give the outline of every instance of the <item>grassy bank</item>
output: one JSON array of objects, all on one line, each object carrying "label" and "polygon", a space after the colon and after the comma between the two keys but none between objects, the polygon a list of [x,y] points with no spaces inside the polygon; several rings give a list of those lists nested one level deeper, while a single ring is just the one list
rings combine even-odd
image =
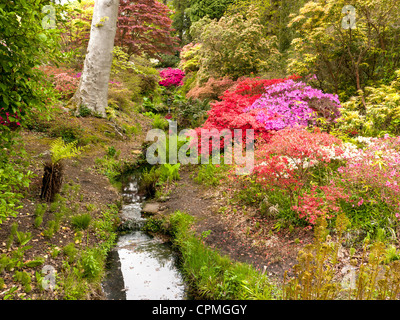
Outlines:
[{"label": "grassy bank", "polygon": [[195,218],[185,213],[177,211],[169,217],[157,218],[153,218],[149,219],[145,229],[155,232],[164,232],[171,236],[172,242],[181,254],[181,268],[188,283],[195,297],[202,299],[215,300],[247,300],[254,299],[269,300],[273,299],[277,294],[276,288],[272,286],[266,276],[261,274],[249,265],[232,261],[226,256],[221,256],[218,252],[207,247],[203,241],[207,236],[207,232],[203,233],[202,238],[197,238],[191,228]]}]

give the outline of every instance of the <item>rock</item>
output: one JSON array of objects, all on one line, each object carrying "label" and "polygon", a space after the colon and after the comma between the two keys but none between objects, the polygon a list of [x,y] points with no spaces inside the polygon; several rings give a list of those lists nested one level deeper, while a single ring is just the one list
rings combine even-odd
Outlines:
[{"label": "rock", "polygon": [[157,214],[160,210],[160,204],[158,203],[146,203],[142,211],[143,213],[150,214]]}]

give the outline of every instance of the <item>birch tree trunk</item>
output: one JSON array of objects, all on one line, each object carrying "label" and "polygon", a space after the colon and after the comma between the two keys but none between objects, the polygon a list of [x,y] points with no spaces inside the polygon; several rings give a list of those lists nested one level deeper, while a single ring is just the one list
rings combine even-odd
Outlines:
[{"label": "birch tree trunk", "polygon": [[84,68],[81,77],[79,87],[75,94],[71,100],[71,104],[78,109],[82,104],[94,112],[105,117],[108,100],[108,88],[113,54],[114,40],[116,35],[119,0],[95,0],[89,43],[84,64]]}]

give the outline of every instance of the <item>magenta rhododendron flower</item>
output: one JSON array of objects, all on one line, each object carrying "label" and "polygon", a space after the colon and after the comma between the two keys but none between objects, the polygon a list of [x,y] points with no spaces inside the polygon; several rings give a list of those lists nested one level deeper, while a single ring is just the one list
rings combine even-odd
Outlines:
[{"label": "magenta rhododendron flower", "polygon": [[[256,109],[257,114],[256,119],[264,125],[266,130],[280,130],[287,127],[292,127],[296,125],[307,126],[310,122],[313,123],[321,114],[329,120],[334,121],[339,115],[338,109],[341,107],[337,95],[326,94],[319,90],[307,85],[303,82],[297,82],[289,80],[271,85],[265,88],[265,93],[256,101],[250,106],[244,110],[246,113]],[[318,104],[322,105],[323,100],[329,101],[326,106],[319,107]]]},{"label": "magenta rhododendron flower", "polygon": [[159,85],[166,87],[176,86],[180,86],[183,85],[183,79],[185,75],[184,71],[177,69],[167,68],[169,69],[165,69],[160,72],[160,75],[162,79],[159,83]]}]

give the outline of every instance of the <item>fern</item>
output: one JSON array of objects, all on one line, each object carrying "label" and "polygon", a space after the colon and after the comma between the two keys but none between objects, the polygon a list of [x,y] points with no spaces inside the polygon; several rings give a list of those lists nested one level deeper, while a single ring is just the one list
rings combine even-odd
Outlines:
[{"label": "fern", "polygon": [[57,164],[59,162],[64,159],[71,158],[75,157],[81,154],[81,153],[84,149],[84,147],[77,147],[77,143],[78,141],[76,140],[70,143],[66,144],[62,138],[57,139],[51,143],[51,156],[52,162],[53,164]]}]

